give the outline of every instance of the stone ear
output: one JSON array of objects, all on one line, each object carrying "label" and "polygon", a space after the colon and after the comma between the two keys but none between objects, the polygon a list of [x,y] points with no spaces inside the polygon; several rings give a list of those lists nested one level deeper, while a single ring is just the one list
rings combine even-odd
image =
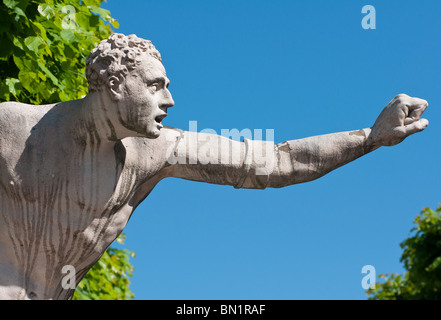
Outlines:
[{"label": "stone ear", "polygon": [[114,100],[118,101],[122,99],[122,88],[123,82],[121,78],[116,76],[110,76],[107,80],[107,88],[113,100]]}]

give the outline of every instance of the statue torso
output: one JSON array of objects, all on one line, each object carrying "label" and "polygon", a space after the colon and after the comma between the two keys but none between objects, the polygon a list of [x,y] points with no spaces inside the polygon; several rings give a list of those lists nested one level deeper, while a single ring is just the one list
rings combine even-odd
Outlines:
[{"label": "statue torso", "polygon": [[165,158],[155,147],[156,141],[143,138],[127,138],[112,144],[105,144],[91,132],[83,137],[83,141],[76,141],[70,137],[59,133],[56,127],[44,125],[52,119],[42,120],[50,106],[39,107],[20,105],[21,113],[13,107],[4,109],[0,132],[0,288],[6,280],[21,289],[15,293],[29,298],[29,293],[38,298],[70,295],[69,290],[60,289],[63,265],[71,265],[76,269],[77,279],[81,279],[123,229],[133,211],[164,175],[166,164]]}]

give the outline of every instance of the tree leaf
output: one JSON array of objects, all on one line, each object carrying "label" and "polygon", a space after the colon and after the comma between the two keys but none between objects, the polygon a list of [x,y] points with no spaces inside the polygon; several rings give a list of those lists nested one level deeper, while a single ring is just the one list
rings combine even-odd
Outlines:
[{"label": "tree leaf", "polygon": [[16,7],[12,10],[16,13],[17,17],[21,17],[19,16],[26,18],[27,18],[25,13],[20,7]]},{"label": "tree leaf", "polygon": [[108,20],[111,18],[110,15],[110,11],[96,6],[88,6],[89,9],[93,12],[101,16],[101,18],[107,21]]},{"label": "tree leaf", "polygon": [[55,16],[55,12],[52,6],[46,3],[38,5],[38,11],[41,15],[47,19],[51,19]]},{"label": "tree leaf", "polygon": [[32,21],[31,24],[36,34],[41,37],[43,41],[47,41],[48,40],[46,31],[44,27],[38,22],[36,22]]},{"label": "tree leaf", "polygon": [[16,98],[17,97],[21,88],[20,80],[12,78],[7,78],[6,81],[6,85],[8,86],[9,92],[13,94]]},{"label": "tree leaf", "polygon": [[19,1],[15,0],[3,0],[4,6],[5,4],[8,8],[13,9],[19,4]]},{"label": "tree leaf", "polygon": [[67,42],[74,42],[76,39],[75,33],[71,30],[69,29],[65,29],[60,32],[61,37]]},{"label": "tree leaf", "polygon": [[25,89],[32,93],[35,89],[35,87],[34,85],[37,79],[37,75],[36,73],[24,70],[22,70],[21,72],[20,70],[18,77],[20,81],[20,82]]},{"label": "tree leaf", "polygon": [[40,37],[36,36],[32,36],[25,38],[24,43],[27,48],[32,51],[36,53],[38,53],[39,49],[39,47],[43,45],[44,43],[42,39]]},{"label": "tree leaf", "polygon": [[14,37],[13,42],[14,45],[19,48],[23,50],[25,50],[24,41],[23,39],[18,37]]},{"label": "tree leaf", "polygon": [[60,84],[57,78],[53,75],[51,71],[45,67],[42,63],[38,61],[38,65],[43,72],[51,79],[54,85],[55,85],[61,89],[63,89],[60,85]]}]

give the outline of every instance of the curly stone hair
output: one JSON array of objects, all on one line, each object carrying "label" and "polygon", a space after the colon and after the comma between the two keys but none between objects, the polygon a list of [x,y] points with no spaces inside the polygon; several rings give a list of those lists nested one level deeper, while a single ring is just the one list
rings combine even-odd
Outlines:
[{"label": "curly stone hair", "polygon": [[151,41],[140,38],[133,34],[128,36],[118,33],[113,33],[109,38],[100,42],[96,48],[92,50],[86,61],[86,76],[89,86],[89,92],[99,92],[109,76],[121,76],[125,77],[129,72],[135,69],[140,62],[140,56],[145,53],[161,61],[161,56],[154,46]]}]

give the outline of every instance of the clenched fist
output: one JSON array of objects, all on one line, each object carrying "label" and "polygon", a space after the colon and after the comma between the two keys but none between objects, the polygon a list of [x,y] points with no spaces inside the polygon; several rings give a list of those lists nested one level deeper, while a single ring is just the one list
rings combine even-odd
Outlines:
[{"label": "clenched fist", "polygon": [[425,100],[411,97],[405,94],[399,94],[386,106],[377,119],[372,128],[368,140],[374,147],[387,146],[392,146],[401,142],[410,135],[423,130],[428,126],[428,120],[420,117],[428,106],[428,102]]}]

